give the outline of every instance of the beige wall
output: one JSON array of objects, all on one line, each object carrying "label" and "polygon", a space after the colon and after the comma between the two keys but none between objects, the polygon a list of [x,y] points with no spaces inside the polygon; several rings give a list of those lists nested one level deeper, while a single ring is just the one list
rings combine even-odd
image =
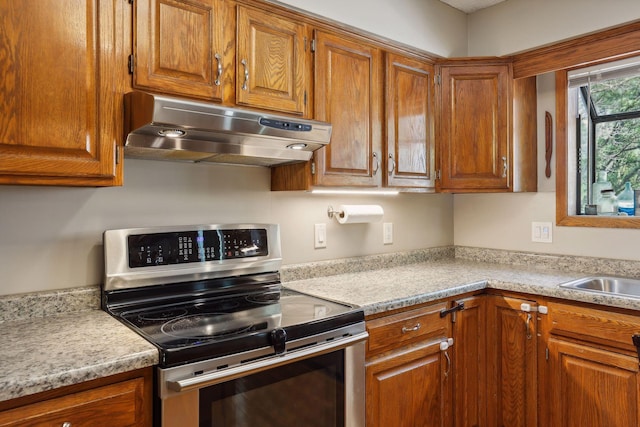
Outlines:
[{"label": "beige wall", "polygon": [[470,56],[503,55],[517,52],[599,30],[635,20],[640,19],[640,0],[508,0],[494,6],[469,15],[468,24],[468,51]]},{"label": "beige wall", "polygon": [[282,0],[282,2],[293,6],[382,36],[403,43],[419,48],[443,57],[462,56],[467,55],[467,15],[437,0],[321,0]]},{"label": "beige wall", "polygon": [[[280,224],[283,249],[283,263],[288,264],[447,245],[453,242],[452,196],[447,195],[425,194],[409,194],[390,197],[312,195],[304,192],[269,192],[270,174],[267,168],[203,164],[177,163],[126,159],[125,164],[125,186],[115,188],[56,188],[25,186],[0,186],[0,295],[99,284],[102,280],[103,268],[102,233],[105,229],[163,225],[181,225],[207,223],[272,222]],[[382,223],[339,225],[326,214],[328,204],[381,204],[385,211],[384,222],[393,222],[395,238],[392,245],[382,245]],[[327,223],[328,246],[324,249],[313,249],[314,223]]]},{"label": "beige wall", "polygon": [[[551,180],[544,177],[544,111],[550,111],[555,119],[555,87],[553,74],[538,76],[538,194],[454,195],[454,243],[458,245],[551,253],[640,260],[640,230],[569,227],[553,227],[553,243],[531,243],[531,221],[555,222],[555,167],[553,167]],[[471,55],[504,54],[527,49],[551,42],[634,20],[640,19],[640,3],[636,0],[618,0],[606,2],[606,14],[602,10],[605,3],[597,0],[573,0],[551,1],[509,0],[494,7],[475,13],[469,17],[469,51]],[[572,15],[577,19],[566,19]],[[555,155],[551,164],[555,166]]]}]

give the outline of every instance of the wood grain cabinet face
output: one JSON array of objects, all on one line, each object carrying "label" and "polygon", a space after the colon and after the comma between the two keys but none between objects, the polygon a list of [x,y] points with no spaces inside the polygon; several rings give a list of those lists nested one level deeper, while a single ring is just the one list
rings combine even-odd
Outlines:
[{"label": "wood grain cabinet face", "polygon": [[236,103],[249,106],[294,114],[304,115],[306,110],[307,76],[305,62],[306,26],[259,10],[238,6],[237,27]]},{"label": "wood grain cabinet face", "polygon": [[440,124],[440,143],[441,181],[440,186],[442,190],[508,190],[510,186],[509,168],[510,154],[509,150],[510,82],[510,69],[508,65],[441,65],[440,70],[441,79]]},{"label": "wood grain cabinet face", "polygon": [[521,303],[526,303],[535,309],[536,302],[513,297],[490,296],[487,302],[487,335],[488,357],[487,388],[489,396],[487,419],[487,425],[494,426],[527,427],[537,426],[537,341],[538,343],[536,313],[522,312]]},{"label": "wood grain cabinet face", "polygon": [[548,306],[547,328],[548,332],[547,341],[548,357],[544,365],[548,396],[543,400],[542,411],[549,418],[544,421],[551,425],[560,427],[579,426],[601,427],[610,426],[640,426],[640,374],[637,352],[632,343],[632,335],[640,333],[640,317],[582,306],[551,302]]},{"label": "wood grain cabinet face", "polygon": [[[455,313],[455,320],[452,324],[454,341],[452,362],[453,402],[452,413],[455,427],[485,426],[488,399],[487,386],[487,359],[486,298],[482,296],[474,296],[456,300],[456,304],[464,304],[464,310]],[[493,354],[492,350],[487,354]]]},{"label": "wood grain cabinet face", "polygon": [[452,371],[450,349],[442,350],[440,346],[450,335],[450,319],[440,317],[440,312],[448,307],[446,303],[438,303],[420,309],[410,310],[368,321],[367,328],[370,335],[367,351],[366,374],[366,427],[382,427],[391,426],[404,427],[425,426],[442,427],[451,425],[450,420],[451,388],[449,379]]},{"label": "wood grain cabinet face", "polygon": [[385,187],[400,187],[431,188],[435,187],[435,159],[433,103],[434,97],[434,69],[433,65],[406,57],[389,53],[386,57],[386,83],[385,106],[387,122],[386,150],[384,182]]},{"label": "wood grain cabinet face", "polygon": [[137,378],[84,391],[57,398],[39,402],[6,411],[0,412],[0,427],[14,427],[59,426],[68,425],[72,426],[101,427],[105,426],[116,427],[139,427],[151,425],[151,404],[147,395],[151,388],[151,383],[145,385],[144,378]]},{"label": "wood grain cabinet face", "polygon": [[367,390],[366,396],[367,406],[367,427],[413,427],[417,426],[432,427],[442,427],[448,425],[445,405],[448,401],[445,371],[447,370],[448,363],[437,342],[432,342],[421,346],[411,348],[387,358],[378,359],[367,364],[366,374]]},{"label": "wood grain cabinet face", "polygon": [[0,2],[0,79],[2,83],[0,90],[0,184],[38,184],[92,186],[117,185],[121,183],[122,169],[116,162],[116,145],[121,132],[122,120],[119,115],[119,93],[124,83],[124,73],[119,72],[121,49],[118,33],[123,6],[120,2],[73,0],[29,0]]},{"label": "wood grain cabinet face", "polygon": [[134,30],[134,55],[135,59],[134,76],[134,87],[179,95],[222,101],[225,75],[225,70],[234,65],[226,57],[223,26],[225,25],[224,14],[224,2],[220,0],[137,0],[134,4],[135,9]]},{"label": "wood grain cabinet face", "polygon": [[561,339],[551,338],[548,343],[549,355],[549,381],[551,425],[561,427],[583,426],[598,427],[621,426],[638,426],[640,422],[640,376],[637,357],[630,356],[598,348],[585,343],[565,341]]},{"label": "wood grain cabinet face", "polygon": [[381,86],[381,54],[377,48],[341,35],[316,30],[315,73],[314,79],[315,118],[333,124],[332,136],[330,144],[316,152],[317,168],[314,180],[314,185],[325,186],[341,186],[380,187],[382,182],[382,159]]}]

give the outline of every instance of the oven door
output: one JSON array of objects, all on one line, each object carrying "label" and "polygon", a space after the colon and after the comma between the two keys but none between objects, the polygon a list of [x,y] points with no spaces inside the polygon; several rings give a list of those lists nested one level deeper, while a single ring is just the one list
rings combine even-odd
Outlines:
[{"label": "oven door", "polygon": [[194,371],[198,374],[181,379],[171,380],[170,370],[159,370],[161,422],[162,427],[191,426],[234,427],[300,427],[365,427],[365,341],[368,334],[364,333],[290,351],[283,354],[228,368],[207,372]]}]

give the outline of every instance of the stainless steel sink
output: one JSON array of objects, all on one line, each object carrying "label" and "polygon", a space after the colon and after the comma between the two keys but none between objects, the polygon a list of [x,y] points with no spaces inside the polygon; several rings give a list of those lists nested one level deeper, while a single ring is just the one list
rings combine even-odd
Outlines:
[{"label": "stainless steel sink", "polygon": [[588,277],[579,279],[559,285],[560,287],[612,295],[640,298],[640,279],[625,278],[621,277],[602,276]]}]

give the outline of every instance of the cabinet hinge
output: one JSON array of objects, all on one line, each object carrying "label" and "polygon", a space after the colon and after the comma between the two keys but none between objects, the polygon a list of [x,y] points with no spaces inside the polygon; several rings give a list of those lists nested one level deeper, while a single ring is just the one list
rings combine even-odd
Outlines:
[{"label": "cabinet hinge", "polygon": [[134,72],[134,58],[133,54],[130,54],[128,58],[128,70],[130,74],[133,74]]},{"label": "cabinet hinge", "polygon": [[307,105],[308,95],[307,96],[307,92],[306,90],[304,91],[303,102],[305,106]]},{"label": "cabinet hinge", "polygon": [[434,82],[436,85],[440,85],[441,81],[441,77],[438,73],[438,75],[434,75]]},{"label": "cabinet hinge", "polygon": [[118,165],[120,161],[120,147],[116,142],[115,147],[115,164]]},{"label": "cabinet hinge", "polygon": [[545,350],[545,358],[548,362],[549,358],[549,350],[547,347]]},{"label": "cabinet hinge", "polygon": [[441,172],[439,169],[435,171],[435,178],[436,180],[440,180],[441,178]]},{"label": "cabinet hinge", "polygon": [[310,43],[310,46],[311,52],[315,52],[316,50],[316,40],[314,39],[312,39]]},{"label": "cabinet hinge", "polygon": [[307,49],[307,44],[308,40],[307,37],[305,37],[303,38],[304,44],[304,50],[306,53]]}]

